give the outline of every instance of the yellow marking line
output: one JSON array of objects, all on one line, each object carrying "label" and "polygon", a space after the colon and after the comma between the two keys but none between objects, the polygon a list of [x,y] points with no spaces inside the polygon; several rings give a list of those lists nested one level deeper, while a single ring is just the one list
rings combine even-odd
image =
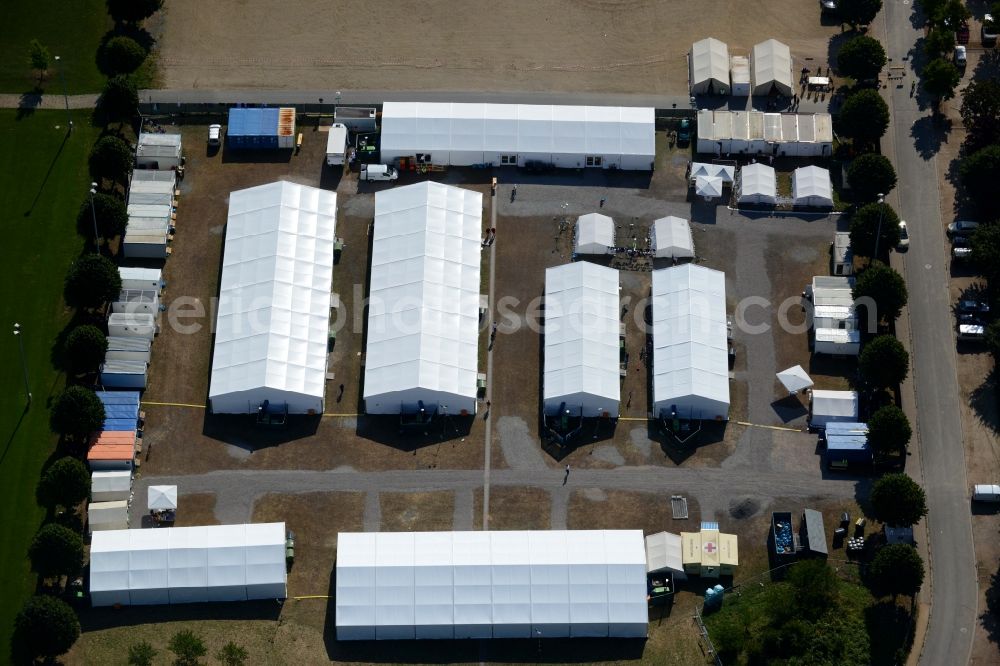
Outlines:
[{"label": "yellow marking line", "polygon": [[748,422],[737,421],[736,424],[744,426],[769,429],[783,431],[799,432],[803,432],[801,428],[796,428],[780,426],[756,424]]},{"label": "yellow marking line", "polygon": [[328,595],[308,595],[304,596],[299,596],[291,597],[295,600],[321,599],[328,599],[331,597]]},{"label": "yellow marking line", "polygon": [[650,420],[644,417],[619,417],[618,420],[621,421],[647,421]]},{"label": "yellow marking line", "polygon": [[361,414],[355,413],[323,413],[322,415],[323,417],[344,418],[355,418],[361,416]]},{"label": "yellow marking line", "polygon": [[186,403],[162,402],[142,401],[141,406],[160,406],[183,407],[202,409],[206,409],[205,405],[190,404]]}]

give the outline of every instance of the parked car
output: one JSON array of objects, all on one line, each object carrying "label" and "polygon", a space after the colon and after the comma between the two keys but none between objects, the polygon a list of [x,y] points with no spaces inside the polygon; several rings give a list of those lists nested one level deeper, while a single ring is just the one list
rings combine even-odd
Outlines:
[{"label": "parked car", "polygon": [[897,251],[902,251],[908,249],[910,242],[908,231],[907,223],[901,220],[899,223],[899,241],[896,247]]},{"label": "parked car", "polygon": [[821,13],[832,13],[836,12],[838,3],[837,0],[820,0]]},{"label": "parked car", "polygon": [[981,29],[981,41],[984,46],[992,46],[996,43],[998,35],[998,28],[997,24],[990,13],[985,13],[983,19]]},{"label": "parked car", "polygon": [[970,37],[970,30],[967,21],[963,21],[956,31],[956,42],[961,45],[968,44]]},{"label": "parked car", "polygon": [[208,146],[220,146],[221,142],[222,126],[219,124],[211,124],[208,129]]},{"label": "parked car", "polygon": [[965,248],[970,247],[970,240],[969,236],[953,236],[950,238],[953,247],[963,247]]},{"label": "parked car", "polygon": [[949,224],[947,228],[947,234],[950,236],[967,236],[972,234],[979,226],[979,222],[964,220],[959,220]]},{"label": "parked car", "polygon": [[690,119],[685,118],[680,121],[677,137],[677,142],[678,146],[686,146],[690,143],[691,135],[691,123]]},{"label": "parked car", "polygon": [[953,261],[964,261],[969,259],[972,253],[972,249],[968,247],[953,247],[952,252],[952,257]]},{"label": "parked car", "polygon": [[969,313],[961,313],[957,315],[958,322],[961,324],[965,324],[983,326],[984,322],[981,320],[977,314]]},{"label": "parked car", "polygon": [[958,313],[963,314],[986,314],[990,312],[990,307],[988,302],[971,299],[963,299],[958,301],[956,308]]},{"label": "parked car", "polygon": [[398,179],[398,173],[396,169],[387,165],[375,164],[366,164],[361,166],[361,179],[368,182],[375,181],[392,181]]},{"label": "parked car", "polygon": [[967,51],[966,46],[960,44],[955,46],[954,51],[954,63],[959,69],[964,68],[967,64]]},{"label": "parked car", "polygon": [[958,324],[958,339],[961,341],[982,341],[984,338],[984,327],[980,324]]},{"label": "parked car", "polygon": [[972,501],[991,502],[1000,502],[1000,484],[977,484],[973,486]]}]

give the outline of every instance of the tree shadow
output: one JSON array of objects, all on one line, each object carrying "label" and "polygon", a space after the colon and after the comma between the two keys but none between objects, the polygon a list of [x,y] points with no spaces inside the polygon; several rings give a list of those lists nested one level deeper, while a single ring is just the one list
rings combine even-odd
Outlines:
[{"label": "tree shadow", "polygon": [[65,147],[67,141],[70,135],[67,127],[67,131],[64,135],[63,139],[51,161],[43,179],[35,196],[30,207],[23,214],[24,217],[30,217],[42,194],[58,160]]},{"label": "tree shadow", "polygon": [[866,629],[869,636],[871,664],[901,664],[906,662],[906,658],[914,637],[915,625],[912,600],[909,609],[890,600],[882,600],[866,608],[864,612]]},{"label": "tree shadow", "polygon": [[1000,418],[998,418],[998,400],[999,395],[997,388],[1000,377],[1000,370],[995,366],[980,386],[974,389],[970,397],[970,404],[976,417],[982,425],[986,426],[994,435],[1000,434]]},{"label": "tree shadow", "polygon": [[916,121],[911,128],[910,134],[913,139],[915,149],[925,161],[934,157],[940,150],[943,144],[948,142],[949,133],[952,127],[952,121],[946,117],[941,121],[936,120],[934,116],[923,116]]},{"label": "tree shadow", "polygon": [[986,592],[986,606],[983,612],[980,616],[981,623],[986,632],[989,641],[995,645],[1000,645],[1000,566],[997,571],[992,574],[990,580],[990,585]]},{"label": "tree shadow", "polygon": [[36,85],[33,89],[23,92],[19,98],[15,119],[20,120],[26,117],[33,115],[41,103],[44,90],[41,86]]}]

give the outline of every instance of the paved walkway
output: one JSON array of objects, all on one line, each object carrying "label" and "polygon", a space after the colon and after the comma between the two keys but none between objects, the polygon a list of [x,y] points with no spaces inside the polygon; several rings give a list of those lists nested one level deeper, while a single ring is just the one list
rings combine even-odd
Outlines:
[{"label": "paved walkway", "polygon": [[65,98],[61,95],[55,94],[44,95],[0,93],[0,108],[30,108],[44,110],[62,110],[66,108],[67,100],[70,109],[88,109],[96,106],[99,94],[89,94],[75,95]]}]

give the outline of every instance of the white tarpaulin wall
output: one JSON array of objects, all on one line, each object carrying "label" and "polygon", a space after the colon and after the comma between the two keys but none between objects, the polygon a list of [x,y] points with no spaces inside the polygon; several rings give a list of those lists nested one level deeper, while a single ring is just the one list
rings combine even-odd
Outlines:
[{"label": "white tarpaulin wall", "polygon": [[706,38],[694,43],[690,55],[690,78],[691,94],[709,94],[728,95],[730,90],[729,79],[729,68],[730,64],[727,44],[713,38]]},{"label": "white tarpaulin wall", "polygon": [[792,188],[793,204],[797,206],[820,207],[833,207],[832,188],[829,170],[815,166],[807,166],[795,169],[793,173]]},{"label": "white tarpaulin wall", "polygon": [[673,216],[668,216],[654,221],[652,231],[652,246],[655,257],[694,258],[694,249],[691,229],[688,220]]},{"label": "white tarpaulin wall", "polygon": [[364,388],[365,411],[370,414],[395,414],[416,411],[420,400],[429,413],[436,409],[450,414],[475,413],[477,392],[482,205],[481,193],[432,182],[425,182],[376,193]]},{"label": "white tarpaulin wall", "polygon": [[122,530],[95,532],[92,542],[90,560],[90,592],[93,606],[156,604],[286,598],[285,527],[284,523]]},{"label": "white tarpaulin wall", "polygon": [[615,230],[613,218],[595,212],[578,217],[575,229],[574,250],[575,254],[606,254],[615,244]]},{"label": "white tarpaulin wall", "polygon": [[853,391],[813,390],[811,394],[809,425],[815,428],[824,428],[829,422],[856,422],[858,417],[858,393]]},{"label": "white tarpaulin wall", "polygon": [[619,302],[619,275],[617,270],[586,262],[579,262],[546,269],[545,276],[545,303],[543,408],[546,414],[556,414],[563,403],[575,416],[581,410],[584,417],[618,416],[620,395]]},{"label": "white tarpaulin wall", "polygon": [[773,38],[754,46],[751,53],[751,67],[753,95],[767,95],[771,93],[772,89],[787,97],[792,97],[792,61],[789,47]]},{"label": "white tarpaulin wall", "polygon": [[339,533],[336,569],[336,623],[338,640],[601,637],[643,637],[647,636],[646,560],[641,530],[597,530],[589,531],[516,531],[364,533]]},{"label": "white tarpaulin wall", "polygon": [[729,402],[728,353],[725,284],[725,273],[700,266],[689,264],[652,272],[653,385],[654,413],[657,417],[671,417],[675,410],[679,419],[728,419]]},{"label": "white tarpaulin wall", "polygon": [[567,168],[598,167],[631,170],[650,170],[655,157],[654,108],[455,103],[387,102],[383,105],[380,149],[383,162],[390,163],[401,157],[424,155],[424,159],[435,164],[466,166],[483,163],[524,165],[527,160],[539,160]]},{"label": "white tarpaulin wall", "polygon": [[117,470],[113,471],[96,471],[91,474],[91,498],[93,502],[106,502],[122,500],[128,500],[131,491],[132,475],[132,470]]},{"label": "white tarpaulin wall", "polygon": [[754,204],[776,204],[777,200],[776,183],[776,173],[772,166],[761,163],[754,163],[741,167],[739,174],[739,203]]},{"label": "white tarpaulin wall", "polygon": [[88,504],[88,513],[87,518],[89,531],[94,532],[105,530],[122,530],[128,528],[128,503],[125,499],[112,501],[94,502]]},{"label": "white tarpaulin wall", "polygon": [[230,196],[209,396],[214,413],[254,413],[266,399],[275,410],[286,404],[290,413],[323,412],[324,404],[336,219],[336,193],[281,181],[234,192]]}]

